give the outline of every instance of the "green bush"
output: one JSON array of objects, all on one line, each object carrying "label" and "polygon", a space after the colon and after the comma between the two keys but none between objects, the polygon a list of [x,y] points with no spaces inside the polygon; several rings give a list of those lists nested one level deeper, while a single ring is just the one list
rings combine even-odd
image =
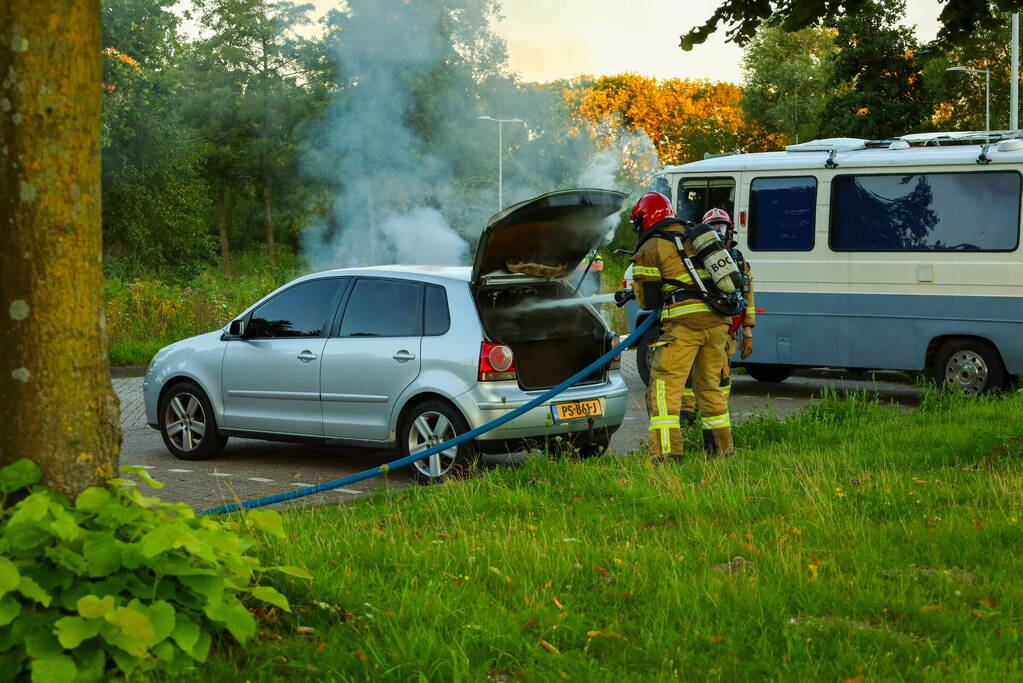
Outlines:
[{"label": "green bush", "polygon": [[[253,598],[290,612],[287,597],[268,585],[258,585],[260,573],[275,571],[310,579],[306,570],[295,567],[265,567],[250,553],[267,534],[284,539],[281,516],[273,511],[253,511],[236,520],[222,521],[197,515],[184,503],[166,503],[139,491],[134,481],[113,478],[107,488],[91,487],[72,500],[39,484],[40,470],[25,458],[0,471],[0,680],[14,680],[30,672],[33,682],[96,681],[140,671],[162,671],[174,676],[205,661],[215,638],[226,630],[241,644],[256,633],[256,620],[241,600]],[[122,467],[157,488],[162,487],[140,467]],[[13,494],[21,499],[9,506]]]}]

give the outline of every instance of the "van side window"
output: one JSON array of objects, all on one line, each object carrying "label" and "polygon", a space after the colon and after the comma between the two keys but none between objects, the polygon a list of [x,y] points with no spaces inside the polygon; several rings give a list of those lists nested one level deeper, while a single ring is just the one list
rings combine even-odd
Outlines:
[{"label": "van side window", "polygon": [[837,175],[832,181],[830,245],[835,251],[1012,251],[1018,246],[1021,190],[1021,175],[1015,171],[908,174]]},{"label": "van side window", "polygon": [[729,177],[720,178],[684,178],[680,181],[676,207],[676,217],[699,224],[705,212],[712,208],[719,208],[728,212],[730,216],[734,214],[735,181]]},{"label": "van side window", "polygon": [[808,251],[813,249],[816,211],[817,179],[811,176],[779,177],[755,178],[750,187],[749,246],[751,250],[763,250]]}]

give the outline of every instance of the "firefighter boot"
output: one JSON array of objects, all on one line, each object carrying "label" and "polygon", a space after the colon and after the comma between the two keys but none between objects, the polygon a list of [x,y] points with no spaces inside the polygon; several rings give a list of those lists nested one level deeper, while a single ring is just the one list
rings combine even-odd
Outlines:
[{"label": "firefighter boot", "polygon": [[716,445],[713,434],[715,430],[707,429],[703,429],[702,432],[704,446],[707,457],[709,459],[716,457]]},{"label": "firefighter boot", "polygon": [[730,428],[726,427],[725,428],[710,430],[704,430],[705,445],[709,434],[711,444],[707,447],[707,459],[724,458],[732,457],[734,450]]}]

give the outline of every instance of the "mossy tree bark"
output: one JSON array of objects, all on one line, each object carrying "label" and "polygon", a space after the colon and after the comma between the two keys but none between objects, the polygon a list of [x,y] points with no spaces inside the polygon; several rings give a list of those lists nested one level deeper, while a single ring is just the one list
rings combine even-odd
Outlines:
[{"label": "mossy tree bark", "polygon": [[102,308],[100,166],[101,45],[99,0],[66,0],[57,4],[35,0],[3,0],[0,4],[0,234],[4,238],[0,252],[0,366],[0,466],[26,456],[40,465],[45,483],[70,496],[114,476],[120,444],[119,407],[110,382]]}]

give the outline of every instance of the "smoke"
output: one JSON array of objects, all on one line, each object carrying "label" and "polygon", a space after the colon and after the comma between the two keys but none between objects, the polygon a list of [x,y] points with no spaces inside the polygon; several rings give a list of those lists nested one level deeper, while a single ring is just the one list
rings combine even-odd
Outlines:
[{"label": "smoke", "polygon": [[[633,191],[637,176],[659,167],[646,134],[624,132],[620,125],[610,144],[587,131],[570,135],[562,98],[563,85],[523,86],[506,73],[503,42],[486,34],[489,18],[497,10],[493,0],[349,0],[347,13],[333,16],[339,27],[328,40],[334,40],[338,70],[336,91],[317,135],[318,144],[305,158],[305,172],[333,190],[325,220],[306,227],[300,242],[308,265],[320,269],[393,263],[466,264],[471,248],[490,216],[497,211],[497,153],[502,154],[504,206],[551,191],[575,186]],[[497,123],[479,120],[479,115],[526,119],[527,126],[510,122],[501,129],[504,145],[499,153]],[[607,226],[612,233],[618,217],[610,217]]]}]

